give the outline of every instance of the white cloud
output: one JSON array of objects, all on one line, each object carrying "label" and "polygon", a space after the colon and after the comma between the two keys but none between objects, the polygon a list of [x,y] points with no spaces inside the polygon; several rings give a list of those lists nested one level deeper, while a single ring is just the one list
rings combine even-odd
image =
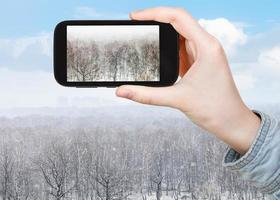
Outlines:
[{"label": "white cloud", "polygon": [[1,49],[9,52],[12,54],[14,58],[18,58],[19,57],[29,48],[34,48],[31,46],[38,46],[42,55],[49,56],[51,56],[52,52],[52,42],[51,44],[52,38],[52,34],[48,33],[42,33],[36,36],[25,37],[13,39],[4,39],[0,40],[0,47]]},{"label": "white cloud", "polygon": [[246,28],[252,26],[242,22],[236,23],[224,18],[219,18],[217,19],[209,19],[211,20],[203,19],[199,20],[199,22],[206,30],[220,41],[226,51],[237,87],[246,103],[251,104],[263,104],[279,102],[280,99],[278,94],[280,90],[280,86],[279,82],[280,78],[280,45],[274,46],[280,42],[278,36],[280,32],[280,29],[274,28],[265,32],[257,33],[254,35],[250,35],[246,34]]},{"label": "white cloud", "polygon": [[263,50],[260,54],[258,60],[260,64],[264,67],[266,67],[269,71],[269,69],[276,70],[280,73],[280,46],[276,46],[269,49]]},{"label": "white cloud", "polygon": [[4,67],[7,66],[16,70],[39,69],[52,70],[52,33],[41,33],[34,36],[22,37],[10,39],[0,39],[0,67]]},{"label": "white cloud", "polygon": [[52,52],[51,43],[52,40],[50,36],[51,35],[45,34],[42,35],[34,37],[22,38],[21,39],[16,41],[15,43],[14,52],[15,57],[16,57],[20,56],[22,52],[23,52],[32,45],[39,45],[42,55],[51,56]]},{"label": "white cloud", "polygon": [[244,26],[239,24],[244,24],[242,23],[235,23],[231,22],[227,19],[223,18],[219,18],[215,19],[209,19],[211,20],[204,19],[200,19],[199,22],[202,27],[207,31],[218,39],[222,44],[224,48],[228,55],[232,55],[236,53],[236,50],[238,46],[243,45],[247,42],[248,37],[243,30]]}]

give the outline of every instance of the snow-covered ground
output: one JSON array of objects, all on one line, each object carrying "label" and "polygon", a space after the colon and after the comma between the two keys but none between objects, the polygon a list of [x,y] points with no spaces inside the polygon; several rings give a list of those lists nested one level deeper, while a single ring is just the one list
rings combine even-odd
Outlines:
[{"label": "snow-covered ground", "polygon": [[[39,199],[94,199],[99,200],[106,199],[107,193],[107,200],[123,199],[136,200],[157,200],[156,193],[160,194],[160,200],[185,200],[189,199],[232,200],[260,200],[264,198],[256,189],[246,182],[242,181],[238,176],[225,169],[221,165],[226,146],[204,131],[194,125],[181,113],[175,110],[144,106],[122,106],[118,107],[80,108],[75,107],[53,108],[19,108],[0,110],[0,195],[4,197],[32,200]],[[276,116],[280,116],[277,108],[268,107],[264,110],[272,113]]]}]

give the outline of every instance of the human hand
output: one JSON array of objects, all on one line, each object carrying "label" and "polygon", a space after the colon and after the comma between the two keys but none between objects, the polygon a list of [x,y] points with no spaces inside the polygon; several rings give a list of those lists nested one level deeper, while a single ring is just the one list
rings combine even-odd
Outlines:
[{"label": "human hand", "polygon": [[180,50],[179,54],[180,60],[180,74],[181,78],[174,86],[156,88],[152,87],[125,85],[119,87],[116,91],[117,96],[125,98],[141,103],[155,105],[172,107],[180,110],[188,116],[194,123],[212,133],[243,155],[249,149],[255,137],[260,124],[260,120],[243,102],[235,85],[224,50],[218,40],[204,30],[193,17],[184,10],[179,8],[158,7],[135,12],[131,13],[131,18],[135,20],[153,20],[166,23],[170,23],[180,35]]}]

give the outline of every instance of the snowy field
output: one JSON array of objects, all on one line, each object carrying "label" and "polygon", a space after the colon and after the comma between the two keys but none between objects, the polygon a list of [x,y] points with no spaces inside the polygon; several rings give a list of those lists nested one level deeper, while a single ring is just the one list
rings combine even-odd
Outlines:
[{"label": "snowy field", "polygon": [[[135,200],[185,200],[189,199],[232,200],[242,199],[247,200],[265,199],[262,194],[257,193],[256,189],[222,167],[221,163],[226,146],[191,123],[180,113],[174,110],[140,106],[119,106],[121,107],[108,108],[104,107],[96,108],[44,108],[26,112],[22,109],[0,110],[1,115],[0,126],[0,199],[34,200],[38,199],[75,200],[114,200],[118,199]],[[276,109],[272,109],[276,115],[280,116]]]}]

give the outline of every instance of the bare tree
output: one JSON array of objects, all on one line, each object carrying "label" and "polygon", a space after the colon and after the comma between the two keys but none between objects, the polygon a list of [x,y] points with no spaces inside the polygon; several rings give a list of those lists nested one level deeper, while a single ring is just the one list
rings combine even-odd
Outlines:
[{"label": "bare tree", "polygon": [[99,76],[99,67],[98,63],[99,55],[99,50],[98,45],[94,42],[85,43],[84,41],[76,40],[74,41],[67,41],[67,73],[68,79],[78,81],[90,81],[98,78]]},{"label": "bare tree", "polygon": [[1,190],[0,194],[2,194],[3,200],[7,200],[10,199],[10,195],[12,191],[12,190],[11,186],[13,177],[12,177],[14,169],[14,162],[12,154],[12,148],[8,146],[8,144],[3,141],[0,147],[0,170]]},{"label": "bare tree", "polygon": [[85,136],[82,131],[79,136],[73,136],[72,145],[71,143],[70,149],[72,158],[73,172],[74,177],[73,177],[75,184],[74,190],[76,194],[74,198],[78,200],[83,199],[87,199],[91,196],[92,196],[93,191],[92,193],[93,188],[90,187],[91,182],[90,181],[91,176],[89,173],[92,169],[92,154],[91,149],[92,150],[86,136]]},{"label": "bare tree", "polygon": [[130,71],[131,75],[131,77],[134,77],[134,81],[140,80],[139,74],[140,62],[140,54],[137,50],[137,44],[132,42],[132,45],[130,45],[128,50],[127,57],[128,57],[127,61],[127,65],[131,67],[130,68],[126,70]]},{"label": "bare tree", "polygon": [[[42,200],[52,199],[61,200],[65,199],[80,200],[132,200],[140,197],[144,200],[151,199],[207,199],[218,200],[223,199],[264,200],[265,196],[259,193],[256,189],[221,167],[220,163],[225,147],[214,138],[204,135],[202,131],[191,125],[183,119],[170,116],[166,117],[159,115],[154,119],[139,118],[139,114],[125,112],[125,116],[117,112],[117,117],[123,119],[125,123],[115,123],[112,116],[108,121],[98,116],[90,116],[78,118],[66,117],[58,118],[33,116],[31,117],[0,120],[0,200]],[[127,49],[128,55],[131,49]]]},{"label": "bare tree", "polygon": [[128,185],[124,183],[129,180],[126,179],[126,177],[127,169],[122,159],[121,161],[119,156],[115,157],[115,155],[108,152],[103,152],[99,157],[98,155],[95,165],[96,166],[95,179],[97,184],[96,191],[99,198],[103,200],[124,199],[129,195],[128,190],[129,189],[123,186]]},{"label": "bare tree", "polygon": [[151,162],[150,176],[150,180],[155,189],[156,195],[156,199],[159,200],[161,199],[162,193],[162,186],[165,175],[164,173],[164,169],[163,156],[162,152],[157,152],[153,154]]},{"label": "bare tree", "polygon": [[119,69],[122,59],[122,53],[124,49],[120,43],[118,42],[114,42],[107,44],[105,47],[105,52],[104,54],[106,58],[107,70],[108,70],[110,74],[110,78],[114,81],[118,81],[117,80],[119,73]]},{"label": "bare tree", "polygon": [[70,155],[67,145],[60,140],[53,140],[50,145],[45,148],[45,152],[35,161],[36,166],[38,167],[44,180],[48,187],[46,192],[53,196],[56,200],[60,200],[66,197],[67,194],[71,192],[75,185],[75,184],[71,179],[72,173]]},{"label": "bare tree", "polygon": [[145,81],[158,80],[159,76],[159,45],[157,39],[141,39],[122,41],[106,41],[97,43],[93,40],[87,42],[78,39],[67,40],[67,79],[71,81],[134,81]]},{"label": "bare tree", "polygon": [[144,41],[142,42],[140,47],[141,57],[141,66],[140,79],[149,80],[153,80],[159,77],[159,59],[160,61],[159,54],[159,46],[158,42],[151,40],[153,41],[151,41],[147,40],[149,41]]}]

